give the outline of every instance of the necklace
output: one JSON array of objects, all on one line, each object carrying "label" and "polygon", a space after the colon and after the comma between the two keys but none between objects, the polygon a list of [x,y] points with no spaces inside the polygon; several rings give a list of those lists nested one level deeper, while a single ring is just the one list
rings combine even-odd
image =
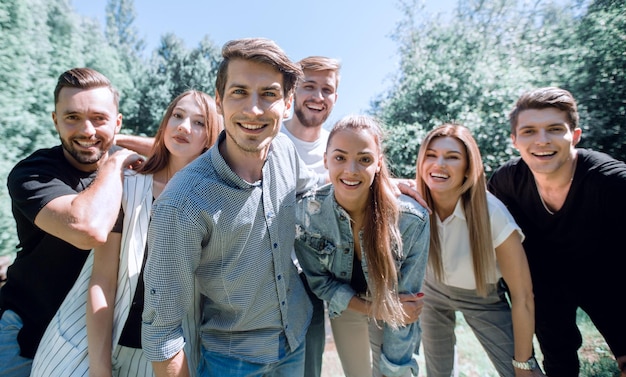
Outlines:
[{"label": "necklace", "polygon": [[[555,214],[555,211],[553,211],[549,208],[545,202],[540,190],[539,186],[533,174],[533,179],[534,179],[538,194],[541,202],[544,208],[548,213],[548,214],[553,215]],[[576,167],[576,158],[573,163],[573,166],[570,179],[568,183],[568,193],[569,191],[569,185],[570,187],[573,180]]]}]

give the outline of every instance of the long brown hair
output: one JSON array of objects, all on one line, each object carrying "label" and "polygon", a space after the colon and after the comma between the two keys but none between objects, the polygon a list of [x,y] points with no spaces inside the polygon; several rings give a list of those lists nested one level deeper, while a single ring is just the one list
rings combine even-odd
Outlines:
[{"label": "long brown hair", "polygon": [[[434,139],[442,137],[453,137],[464,145],[468,161],[467,177],[459,189],[463,209],[467,220],[477,292],[484,297],[488,292],[488,282],[495,277],[495,255],[492,238],[486,191],[486,178],[479,148],[469,129],[459,124],[447,123],[435,128],[427,134],[420,147],[416,164],[416,182],[418,190],[429,206],[433,211],[431,215],[431,224],[436,224],[435,213],[436,206],[429,188],[422,178],[422,168],[428,147]],[[430,239],[429,264],[436,280],[442,281],[444,275],[438,226],[430,226]]]},{"label": "long brown hair", "polygon": [[203,115],[205,122],[205,128],[207,135],[207,149],[214,144],[223,127],[222,117],[217,112],[214,99],[206,93],[195,90],[187,90],[176,97],[169,105],[162,119],[156,134],[150,157],[146,163],[137,170],[144,174],[152,174],[165,168],[169,161],[170,154],[165,145],[164,139],[165,129],[174,109],[180,100],[188,95],[192,95],[202,110]]},{"label": "long brown hair", "polygon": [[400,326],[404,323],[404,312],[398,296],[398,273],[395,262],[402,252],[402,242],[398,224],[400,213],[391,176],[384,158],[383,149],[383,131],[378,121],[372,117],[359,115],[349,115],[338,121],[330,132],[328,146],[335,134],[340,131],[349,130],[354,132],[363,130],[371,134],[377,144],[381,160],[379,172],[375,176],[369,191],[369,203],[366,208],[365,215],[365,222],[362,234],[368,271],[368,290],[372,297],[372,316],[381,319],[394,329]]}]

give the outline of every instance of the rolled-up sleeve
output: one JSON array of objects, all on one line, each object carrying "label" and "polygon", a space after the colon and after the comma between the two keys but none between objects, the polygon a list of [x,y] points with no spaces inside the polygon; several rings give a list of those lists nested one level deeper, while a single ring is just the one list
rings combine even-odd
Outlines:
[{"label": "rolled-up sleeve", "polygon": [[142,330],[142,344],[147,361],[164,361],[176,355],[183,347],[185,343],[182,326],[182,322],[194,299],[194,291],[195,271],[198,264],[201,250],[203,232],[199,230],[197,225],[179,206],[168,203],[161,203],[157,200],[153,208],[152,218],[148,232],[148,256],[144,272],[145,290],[145,299]]}]

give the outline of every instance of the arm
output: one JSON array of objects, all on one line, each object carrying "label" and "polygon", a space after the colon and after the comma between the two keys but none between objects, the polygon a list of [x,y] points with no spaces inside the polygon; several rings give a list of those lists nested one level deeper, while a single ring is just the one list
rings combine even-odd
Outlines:
[{"label": "arm", "polygon": [[8,267],[12,264],[13,258],[9,255],[1,255],[0,258],[0,287],[2,287],[6,281],[7,277],[7,271]]},{"label": "arm", "polygon": [[397,178],[392,180],[396,185],[397,190],[396,192],[396,196],[403,194],[408,196],[414,199],[430,213],[432,213],[432,211],[428,206],[426,202],[419,193],[416,189],[416,185],[415,180],[409,179],[399,179]]},{"label": "arm", "polygon": [[114,308],[121,241],[121,233],[111,233],[105,245],[94,248],[94,260],[88,292],[86,321],[87,325],[89,363],[89,373],[90,377],[99,376],[111,376],[112,338]]},{"label": "arm", "polygon": [[148,137],[131,135],[123,134],[116,134],[115,139],[115,144],[125,148],[129,149],[149,158],[152,152],[152,148],[154,144],[154,137]]},{"label": "arm", "polygon": [[69,243],[83,250],[88,250],[105,243],[118,215],[121,202],[123,182],[123,169],[133,165],[142,160],[140,156],[126,149],[121,149],[110,155],[99,169],[96,178],[88,188],[78,194],[61,196],[52,200],[41,209],[35,218],[35,224],[44,231]]},{"label": "arm", "polygon": [[183,350],[180,350],[176,355],[169,359],[164,361],[158,362],[152,362],[155,377],[189,377],[189,371],[185,354]]},{"label": "arm", "polygon": [[[532,283],[528,264],[519,233],[514,230],[503,243],[496,247],[496,255],[503,277],[509,288],[511,299],[511,304],[514,338],[514,353],[516,361],[525,361],[533,357],[533,338],[535,326],[534,300],[532,290]],[[530,372],[515,368],[516,377],[527,376],[544,376],[539,367]]]}]

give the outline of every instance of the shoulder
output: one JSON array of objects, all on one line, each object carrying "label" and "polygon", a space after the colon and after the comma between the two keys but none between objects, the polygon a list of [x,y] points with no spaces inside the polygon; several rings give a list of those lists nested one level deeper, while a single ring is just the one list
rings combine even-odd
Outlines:
[{"label": "shoulder", "polygon": [[398,201],[397,201],[401,215],[404,217],[416,217],[423,221],[425,221],[429,216],[427,210],[414,199],[409,196],[403,194],[398,197]]},{"label": "shoulder", "polygon": [[577,149],[578,157],[581,166],[584,172],[588,172],[603,176],[611,176],[619,178],[623,180],[626,179],[626,163],[618,160],[605,153],[586,149]]}]

